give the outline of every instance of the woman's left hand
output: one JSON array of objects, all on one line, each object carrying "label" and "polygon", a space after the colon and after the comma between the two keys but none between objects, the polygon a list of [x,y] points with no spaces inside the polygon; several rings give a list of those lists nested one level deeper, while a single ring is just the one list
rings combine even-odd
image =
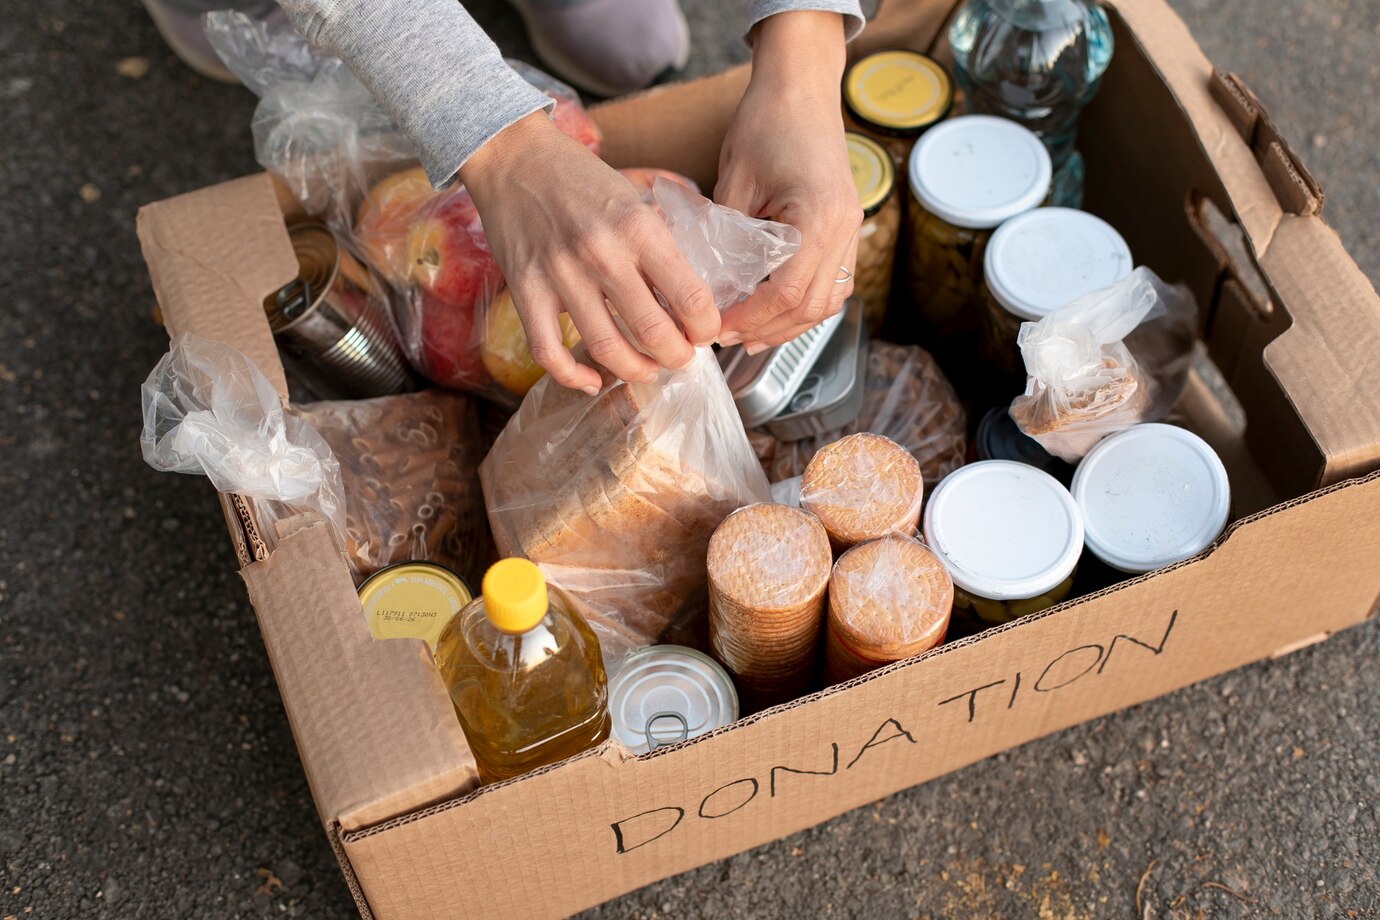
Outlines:
[{"label": "woman's left hand", "polygon": [[715,201],[749,214],[789,223],[802,232],[801,250],[748,298],[725,313],[718,341],[726,345],[745,343],[750,353],[789,341],[840,310],[851,291],[862,212],[847,157],[839,91],[845,62],[843,21],[837,13],[791,12],[771,16],[758,25],[754,45],[752,77],[722,147]]}]

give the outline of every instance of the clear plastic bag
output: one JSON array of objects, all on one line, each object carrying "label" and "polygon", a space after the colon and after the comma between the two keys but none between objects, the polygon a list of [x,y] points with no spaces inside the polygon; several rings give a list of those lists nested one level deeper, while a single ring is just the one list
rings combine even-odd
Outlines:
[{"label": "clear plastic bag", "polygon": [[1082,296],[1035,323],[1023,323],[1018,338],[1028,375],[1025,393],[1014,400],[1009,413],[1020,429],[1053,455],[1073,464],[1079,460],[1102,438],[1136,424],[1161,418],[1181,394],[1196,334],[1197,306],[1184,285],[1167,286],[1150,268],[1139,267],[1122,281]]},{"label": "clear plastic bag", "polygon": [[493,557],[477,470],[484,451],[476,402],[463,395],[440,390],[429,391],[365,400],[319,402],[294,410],[322,436],[338,459],[346,498],[346,556],[357,583],[387,565],[416,559],[439,563],[456,571],[476,586]]},{"label": "clear plastic bag", "polygon": [[[566,592],[599,635],[607,663],[613,669],[628,651],[655,641],[664,631],[705,610],[707,544],[714,529],[733,509],[769,498],[769,486],[747,440],[731,395],[711,349],[699,348],[687,368],[661,372],[655,383],[625,383],[608,378],[597,397],[562,388],[548,377],[537,382],[497,440],[480,471],[491,527],[500,555],[522,555],[540,564],[551,583]],[[792,227],[747,217],[708,202],[678,183],[658,178],[652,190],[681,249],[714,292],[717,306],[724,310],[795,253],[800,236]]]},{"label": "clear plastic bag", "polygon": [[843,428],[794,442],[779,442],[770,433],[760,429],[751,433],[752,443],[772,484],[801,476],[809,462],[821,448],[848,435],[864,432],[882,435],[906,448],[920,465],[926,489],[930,489],[964,462],[966,450],[966,415],[954,389],[930,354],[917,346],[903,346],[877,340],[869,341],[863,409],[855,420]]},{"label": "clear plastic bag", "polygon": [[330,523],[344,545],[346,515],[340,469],[329,446],[308,422],[286,411],[274,387],[249,359],[237,350],[190,332],[174,337],[171,346],[142,386],[143,424],[140,444],[145,461],[157,470],[206,475],[220,492],[241,494],[253,501],[255,516],[270,552],[276,543],[276,521],[304,511],[317,511]]},{"label": "clear plastic bag", "polygon": [[[542,373],[531,359],[525,335],[483,231],[474,201],[462,186],[434,191],[412,148],[374,99],[339,59],[316,50],[289,29],[272,26],[239,13],[222,11],[207,15],[207,35],[224,61],[261,99],[253,120],[256,157],[262,166],[283,180],[309,213],[326,221],[347,248],[370,264],[389,282],[391,310],[404,351],[414,369],[440,386],[476,393],[513,406]],[[598,154],[603,136],[573,89],[532,66],[509,59],[509,66],[556,102],[551,116],[557,127]],[[579,340],[568,318],[565,322],[567,345]]]}]

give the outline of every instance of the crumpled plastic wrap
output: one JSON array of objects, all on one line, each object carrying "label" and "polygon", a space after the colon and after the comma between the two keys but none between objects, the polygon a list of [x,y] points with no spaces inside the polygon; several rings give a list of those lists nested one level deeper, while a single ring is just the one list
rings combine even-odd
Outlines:
[{"label": "crumpled plastic wrap", "polygon": [[942,563],[923,543],[909,536],[894,534],[853,547],[837,561],[829,582],[829,608],[825,659],[828,684],[846,680],[888,663],[917,655],[944,641],[954,599],[953,583]]},{"label": "crumpled plastic wrap", "polygon": [[251,500],[262,538],[271,552],[276,543],[276,521],[308,510],[320,513],[331,525],[344,545],[345,503],[339,466],[329,446],[308,422],[286,411],[275,388],[252,362],[238,350],[189,332],[174,337],[169,350],[142,385],[143,427],[140,440],[144,461],[157,470],[206,475],[220,492],[237,493]]},{"label": "crumpled plastic wrap", "polygon": [[1025,393],[1014,400],[1009,413],[1020,429],[1055,457],[1076,464],[1100,439],[1136,424],[1161,419],[1182,393],[1196,335],[1197,305],[1184,285],[1166,285],[1151,269],[1141,266],[1120,282],[1085,295],[1048,314],[1037,323],[1023,323],[1018,338],[1028,377]]},{"label": "crumpled plastic wrap", "polygon": [[357,584],[387,565],[418,559],[447,566],[477,586],[493,556],[477,471],[484,452],[475,402],[464,395],[440,390],[363,400],[318,402],[294,410],[298,416],[309,422],[328,444],[339,462],[346,498],[346,556]]},{"label": "crumpled plastic wrap", "polygon": [[[597,397],[563,388],[547,377],[537,381],[501,434],[479,470],[492,530],[500,555],[522,555],[540,564],[550,582],[566,592],[599,635],[607,663],[614,669],[628,651],[651,643],[680,616],[703,610],[706,590],[705,553],[712,530],[734,509],[769,498],[769,487],[744,433],[730,390],[710,348],[699,348],[687,368],[662,371],[654,383],[626,383],[607,377]],[[800,241],[794,228],[745,216],[709,203],[678,183],[658,179],[653,189],[678,245],[713,290],[718,308],[725,309],[793,255]]]},{"label": "crumpled plastic wrap", "polygon": [[815,515],[825,527],[835,552],[842,552],[855,545],[890,533],[913,534],[917,528],[923,501],[923,478],[917,461],[904,447],[881,435],[864,432],[847,436],[822,448],[807,465],[800,484],[800,506]]},{"label": "crumpled plastic wrap", "polygon": [[903,346],[873,339],[868,345],[864,406],[855,420],[842,428],[795,442],[780,442],[766,430],[754,430],[749,436],[770,481],[775,484],[802,475],[807,464],[821,448],[848,435],[866,431],[882,435],[904,446],[919,463],[926,488],[931,488],[964,463],[966,451],[966,414],[953,387],[929,353],[917,346]]}]

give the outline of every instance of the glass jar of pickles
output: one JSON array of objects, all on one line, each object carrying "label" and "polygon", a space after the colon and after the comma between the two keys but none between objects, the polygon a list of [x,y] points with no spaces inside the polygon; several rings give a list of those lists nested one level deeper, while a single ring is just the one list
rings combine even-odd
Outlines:
[{"label": "glass jar of pickles", "polygon": [[979,625],[997,625],[1050,607],[1067,598],[1084,543],[1083,516],[1069,491],[1048,473],[1015,461],[992,460],[968,464],[946,477],[934,491],[923,515],[923,534],[928,545],[944,563],[954,581],[954,616],[975,618]]},{"label": "glass jar of pickles", "polygon": [[1021,375],[1024,367],[1016,339],[1022,322],[1037,322],[1052,311],[1088,293],[1123,280],[1133,268],[1129,246],[1115,228],[1094,215],[1074,209],[1049,207],[1033,210],[1004,222],[993,234],[984,254],[983,358],[1007,375]]},{"label": "glass jar of pickles", "polygon": [[874,137],[887,149],[897,167],[903,167],[917,138],[933,125],[944,119],[953,105],[953,84],[947,71],[934,60],[920,53],[904,50],[892,50],[872,54],[855,62],[844,75],[843,100],[848,127]]},{"label": "glass jar of pickles", "polygon": [[1038,207],[1049,193],[1051,174],[1050,156],[1037,136],[1019,124],[995,116],[972,115],[953,118],[927,132],[913,148],[907,165],[910,190],[910,239],[907,267],[910,295],[922,318],[942,337],[963,326],[977,329],[984,251],[993,230],[1004,221]]},{"label": "glass jar of pickles", "polygon": [[901,207],[894,192],[895,170],[890,156],[875,140],[855,132],[847,132],[845,136],[850,165],[864,215],[859,234],[856,266],[854,273],[854,294],[862,303],[864,321],[871,332],[876,332],[882,324],[890,295],[897,240],[900,228]]}]

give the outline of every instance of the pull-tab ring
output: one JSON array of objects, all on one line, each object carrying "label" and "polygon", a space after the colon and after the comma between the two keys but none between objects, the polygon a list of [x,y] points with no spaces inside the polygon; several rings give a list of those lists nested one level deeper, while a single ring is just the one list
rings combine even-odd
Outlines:
[{"label": "pull-tab ring", "polygon": [[[648,751],[654,751],[661,747],[671,746],[687,739],[688,735],[688,723],[685,717],[680,713],[672,711],[664,711],[653,714],[647,721],[645,725],[645,732],[648,742]],[[680,727],[679,737],[667,742],[659,742],[653,734],[653,726],[657,721],[663,719],[671,719],[679,723]]]}]

